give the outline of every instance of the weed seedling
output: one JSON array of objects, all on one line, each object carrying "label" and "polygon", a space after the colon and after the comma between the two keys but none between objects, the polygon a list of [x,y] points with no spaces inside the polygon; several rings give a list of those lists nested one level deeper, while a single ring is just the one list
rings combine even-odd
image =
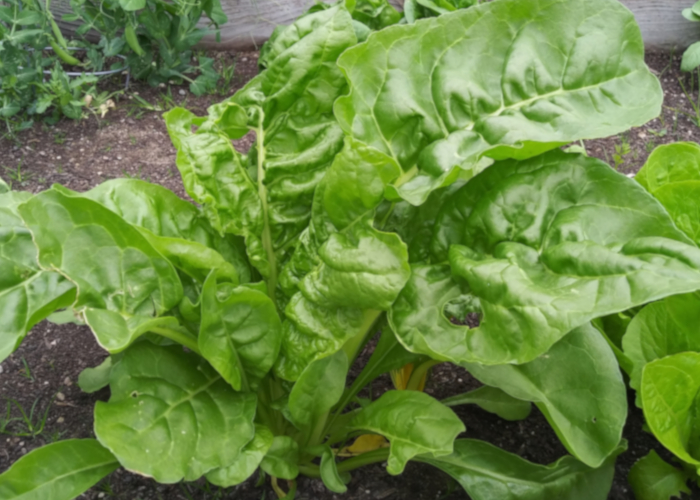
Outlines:
[{"label": "weed seedling", "polygon": [[15,183],[21,186],[27,183],[33,177],[34,173],[23,173],[21,169],[22,160],[20,160],[16,168],[11,168],[4,166],[2,167],[7,173],[10,180],[9,184],[11,189]]},{"label": "weed seedling", "polygon": [[35,380],[32,374],[28,364],[25,358],[23,356],[21,359],[23,366],[24,367],[20,370],[20,374],[27,379],[33,382]]},{"label": "weed seedling", "polygon": [[[43,413],[37,409],[40,398],[37,398],[33,403],[28,413],[17,400],[11,399],[7,399],[7,411],[6,416],[0,422],[0,433],[15,437],[28,437],[35,438],[43,433],[50,409],[55,397],[55,395],[46,407]],[[20,417],[11,417],[13,404],[20,413]],[[16,430],[12,431],[8,429],[11,423],[15,423]]]}]

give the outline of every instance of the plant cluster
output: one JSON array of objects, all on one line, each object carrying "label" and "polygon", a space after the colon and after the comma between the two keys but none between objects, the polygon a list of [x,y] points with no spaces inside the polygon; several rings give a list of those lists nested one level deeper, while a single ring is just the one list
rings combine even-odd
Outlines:
[{"label": "plant cluster", "polygon": [[[618,134],[658,116],[663,96],[659,83],[645,65],[642,37],[631,13],[615,0],[499,0],[422,21],[378,30],[359,43],[354,3],[343,3],[305,15],[278,34],[266,50],[266,68],[248,85],[201,117],[179,107],[165,114],[186,191],[201,209],[162,187],[133,179],[112,180],[82,194],[57,186],[36,195],[0,188],[0,309],[5,327],[0,332],[0,360],[9,356],[36,322],[65,307],[87,324],[109,356],[103,364],[80,375],[80,386],[88,392],[109,385],[111,398],[95,405],[95,439],[61,441],[30,452],[0,476],[1,499],[73,499],[119,466],[164,483],[205,479],[224,488],[243,482],[258,469],[270,478],[279,497],[293,498],[298,476],[320,477],[332,492],[344,493],[350,472],[369,463],[385,462],[388,474],[400,474],[411,459],[435,466],[453,477],[473,499],[607,499],[616,457],[627,449],[621,433],[627,416],[626,385],[619,365],[632,376],[652,431],[684,461],[696,465],[697,423],[698,360],[679,328],[679,353],[650,353],[646,331],[621,339],[624,324],[642,323],[648,309],[677,312],[680,326],[700,286],[697,207],[677,193],[695,189],[698,160],[677,161],[676,149],[661,149],[635,182],[599,160],[559,149],[568,143]],[[509,420],[526,418],[535,403],[570,454],[547,466],[534,464],[477,439],[458,439],[465,427],[450,406],[474,403]],[[430,367],[443,361],[464,367],[485,386],[441,402],[421,391]],[[360,391],[383,373],[393,373],[396,387],[373,399],[358,398]],[[379,329],[377,346],[353,383],[346,387],[347,371]],[[256,143],[246,155],[236,150],[231,141],[254,131]],[[666,368],[670,359],[687,371],[687,378]],[[476,328],[461,322],[468,314],[480,318]]]}]

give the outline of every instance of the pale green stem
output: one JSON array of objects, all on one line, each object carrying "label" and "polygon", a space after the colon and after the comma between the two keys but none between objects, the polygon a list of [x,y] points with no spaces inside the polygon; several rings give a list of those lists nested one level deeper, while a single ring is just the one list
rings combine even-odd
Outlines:
[{"label": "pale green stem", "polygon": [[198,346],[197,339],[193,336],[167,328],[161,327],[154,327],[150,329],[150,331],[157,334],[174,341],[186,347],[196,353],[201,355],[201,352]]},{"label": "pale green stem", "polygon": [[276,258],[272,243],[271,231],[269,222],[267,196],[266,189],[264,184],[265,176],[264,164],[265,158],[264,133],[263,127],[264,117],[264,112],[259,108],[259,122],[256,130],[257,154],[257,173],[258,193],[262,204],[264,225],[262,237],[262,243],[267,255],[269,266],[269,275],[267,280],[268,294],[276,304],[275,295],[277,280]]}]

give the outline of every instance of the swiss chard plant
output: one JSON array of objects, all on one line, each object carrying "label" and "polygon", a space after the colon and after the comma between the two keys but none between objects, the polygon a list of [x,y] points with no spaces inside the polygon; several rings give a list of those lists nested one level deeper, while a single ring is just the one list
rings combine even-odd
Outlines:
[{"label": "swiss chard plant", "polygon": [[[621,436],[627,413],[626,388],[617,360],[628,359],[602,324],[622,312],[666,297],[700,291],[700,250],[653,194],[601,161],[559,149],[570,142],[616,134],[656,117],[663,101],[659,83],[644,64],[642,38],[631,13],[615,0],[502,0],[375,32],[360,44],[350,3],[307,14],[276,36],[266,51],[267,68],[236,94],[199,116],[178,107],[165,115],[186,190],[201,208],[158,186],[132,179],[113,180],[82,194],[57,186],[35,195],[0,188],[0,309],[5,327],[0,332],[0,360],[10,355],[35,323],[65,307],[87,324],[110,358],[81,375],[80,385],[88,391],[109,385],[111,399],[95,404],[95,439],[64,441],[30,452],[0,476],[0,499],[71,499],[119,466],[164,483],[204,479],[223,487],[239,484],[259,469],[269,476],[278,496],[292,498],[298,476],[319,477],[332,492],[345,493],[350,472],[366,464],[385,462],[388,474],[400,474],[411,459],[435,466],[455,478],[473,499],[606,499],[617,457],[627,447]],[[570,454],[547,466],[530,463],[483,441],[459,438],[465,427],[450,407],[473,403],[507,419],[526,418],[535,403]],[[430,367],[442,361],[464,367],[485,386],[440,402],[420,390]],[[381,374],[394,371],[397,388],[369,401],[357,395]],[[372,355],[351,384],[345,384],[349,369],[377,331],[381,331]],[[256,143],[246,155],[231,142],[253,132]],[[470,312],[479,315],[479,327],[470,328],[460,321]]]}]

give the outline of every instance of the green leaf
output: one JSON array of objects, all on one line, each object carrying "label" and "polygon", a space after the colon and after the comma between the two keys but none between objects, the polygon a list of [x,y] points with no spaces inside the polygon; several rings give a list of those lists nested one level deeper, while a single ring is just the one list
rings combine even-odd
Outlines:
[{"label": "green leaf", "polygon": [[697,395],[700,390],[700,353],[684,352],[652,361],[645,366],[642,372],[641,391],[644,414],[647,423],[656,438],[668,449],[683,461],[700,470],[700,421],[698,417],[699,408]]},{"label": "green leaf", "polygon": [[694,22],[700,22],[700,16],[695,14],[692,8],[687,8],[682,10],[682,15],[688,20]]},{"label": "green leaf", "polygon": [[452,454],[454,441],[457,435],[465,430],[464,424],[450,409],[431,397],[424,393],[415,391],[389,391],[361,411],[351,422],[351,428],[383,435],[391,442],[387,471],[394,476],[403,472],[406,463],[417,455],[428,454],[434,457]]},{"label": "green leaf", "polygon": [[685,483],[688,479],[685,473],[661,459],[655,451],[651,450],[648,454],[637,461],[631,468],[628,479],[637,500],[669,500],[674,497],[681,498],[682,493],[692,494]]},{"label": "green leaf", "polygon": [[465,404],[475,404],[486,411],[493,413],[506,420],[513,421],[522,420],[528,417],[531,411],[532,407],[531,403],[514,398],[502,390],[494,387],[487,386],[483,386],[470,392],[450,397],[441,401],[445,405],[450,407]]},{"label": "green leaf", "polygon": [[339,473],[337,467],[335,456],[329,446],[327,446],[321,457],[320,472],[321,478],[325,486],[332,492],[342,494],[347,492],[347,488],[345,482]]},{"label": "green leaf", "polygon": [[119,0],[120,6],[126,11],[134,11],[144,9],[146,5],[146,0]]},{"label": "green leaf", "polygon": [[267,427],[257,424],[255,426],[256,433],[253,440],[244,447],[234,463],[225,468],[215,469],[207,473],[206,477],[208,481],[220,487],[227,488],[242,483],[252,475],[258,467],[272,445],[274,437],[271,431]]},{"label": "green leaf", "polygon": [[570,456],[566,456],[547,466],[531,463],[514,454],[508,453],[486,442],[468,439],[460,439],[455,442],[453,454],[434,458],[423,456],[416,458],[422,462],[428,463],[442,470],[458,481],[473,500],[540,500],[545,499],[568,500],[606,500],[612,485],[615,457],[625,449],[625,444],[599,468],[590,468]]},{"label": "green leaf", "polygon": [[275,436],[272,445],[260,464],[261,469],[269,475],[279,478],[291,480],[296,478],[299,473],[297,464],[299,457],[299,452],[297,443],[290,436]]},{"label": "green leaf", "polygon": [[471,291],[479,300],[484,315],[479,327],[466,331],[459,357],[454,359],[490,364],[527,362],[544,353],[554,343],[571,330],[597,317],[613,314],[666,296],[700,289],[700,251],[674,224],[663,207],[635,182],[596,159],[553,151],[530,160],[499,162],[455,192],[451,201],[445,203],[433,237],[433,259],[439,263],[448,252],[453,274],[467,282]]},{"label": "green leaf", "polygon": [[272,367],[278,355],[281,341],[281,323],[274,303],[265,293],[242,286],[231,289],[230,284],[217,288],[217,274],[214,270],[206,281],[202,290],[201,300],[202,316],[198,344],[202,354],[221,375],[236,390],[255,388]]},{"label": "green leaf", "polygon": [[[224,258],[228,265],[233,265],[240,281],[244,283],[250,281],[251,269],[246,257],[242,241],[233,235],[220,236],[218,232],[214,230],[201,210],[164,187],[135,179],[116,179],[105,182],[82,195],[96,201],[119,215],[130,224],[138,226],[160,237],[188,240],[214,250]],[[201,253],[206,253],[207,249],[201,249]]]},{"label": "green leaf", "polygon": [[151,327],[176,322],[175,318],[155,318],[178,304],[183,294],[182,285],[175,269],[144,237],[139,230],[97,202],[74,194],[64,188],[53,188],[32,198],[19,207],[19,212],[30,230],[39,251],[38,259],[42,269],[58,271],[76,285],[78,291],[74,309],[83,314],[100,344],[111,352],[118,352]]},{"label": "green leaf", "polygon": [[696,180],[676,183],[664,185],[653,193],[654,195],[666,209],[678,227],[697,244],[700,245],[700,174]]},{"label": "green leaf", "polygon": [[109,385],[112,367],[112,357],[110,356],[105,359],[101,364],[93,368],[87,368],[81,371],[78,380],[78,385],[83,392],[88,393],[93,393]]},{"label": "green leaf", "polygon": [[486,366],[474,364],[463,364],[475,377],[485,384],[499,388],[514,398],[535,402],[569,452],[582,462],[591,467],[599,467],[618,446],[627,415],[626,389],[615,356],[604,339],[589,323],[574,330],[557,343],[545,354],[531,362],[521,365]]},{"label": "green leaf", "polygon": [[0,497],[4,500],[72,500],[86,491],[100,480],[118,468],[119,464],[112,454],[93,439],[75,439],[57,442],[35,449],[15,462],[7,471],[0,475]]},{"label": "green leaf", "polygon": [[673,296],[646,306],[632,319],[623,340],[623,346],[625,354],[631,361],[633,366],[630,378],[630,386],[638,391],[638,406],[640,402],[640,391],[642,383],[642,372],[647,363],[671,355],[689,351],[700,351],[700,297],[698,293]]},{"label": "green leaf", "polygon": [[109,403],[97,402],[95,409],[95,433],[99,441],[113,452],[125,468],[153,478],[162,483],[174,483],[182,480],[193,481],[210,471],[232,465],[246,445],[253,439],[255,432],[253,423],[256,407],[256,396],[251,393],[236,393],[212,368],[193,353],[185,353],[180,346],[160,347],[147,342],[140,342],[131,346],[112,370],[110,383],[111,397]]},{"label": "green leaf", "polygon": [[667,184],[700,179],[700,146],[694,143],[686,142],[678,142],[670,144],[658,146],[651,154],[644,165],[635,176],[636,180],[649,191],[653,194],[660,188]]},{"label": "green leaf", "polygon": [[307,366],[294,385],[289,397],[289,409],[295,424],[301,428],[311,426],[315,420],[333,407],[340,399],[343,394],[348,368],[348,356],[341,350],[333,355],[315,361]]},{"label": "green leaf", "polygon": [[[406,174],[393,184],[401,197],[415,205],[423,203],[431,191],[448,184],[462,176],[470,177],[480,158],[528,158],[576,140],[610,136],[651,120],[659,114],[662,98],[661,86],[645,65],[643,39],[630,11],[615,0],[540,2],[536,0],[509,0],[490,3],[379,32],[365,42],[346,51],[337,61],[349,81],[351,93],[336,102],[335,113],[345,133],[395,158]],[[600,37],[601,29],[611,36]]]},{"label": "green leaf", "polygon": [[8,191],[0,195],[0,315],[3,319],[3,327],[0,331],[0,362],[6,358],[15,350],[32,327],[56,310],[71,305],[75,299],[75,286],[56,272],[42,271],[37,264],[37,252],[30,233],[19,216],[17,206],[31,199],[30,193]]},{"label": "green leaf", "polygon": [[6,193],[10,191],[10,188],[4,180],[0,179],[0,194],[2,194]]},{"label": "green leaf", "polygon": [[700,64],[700,42],[695,42],[686,49],[683,54],[681,64],[681,70],[685,72],[690,72],[697,68]]}]

